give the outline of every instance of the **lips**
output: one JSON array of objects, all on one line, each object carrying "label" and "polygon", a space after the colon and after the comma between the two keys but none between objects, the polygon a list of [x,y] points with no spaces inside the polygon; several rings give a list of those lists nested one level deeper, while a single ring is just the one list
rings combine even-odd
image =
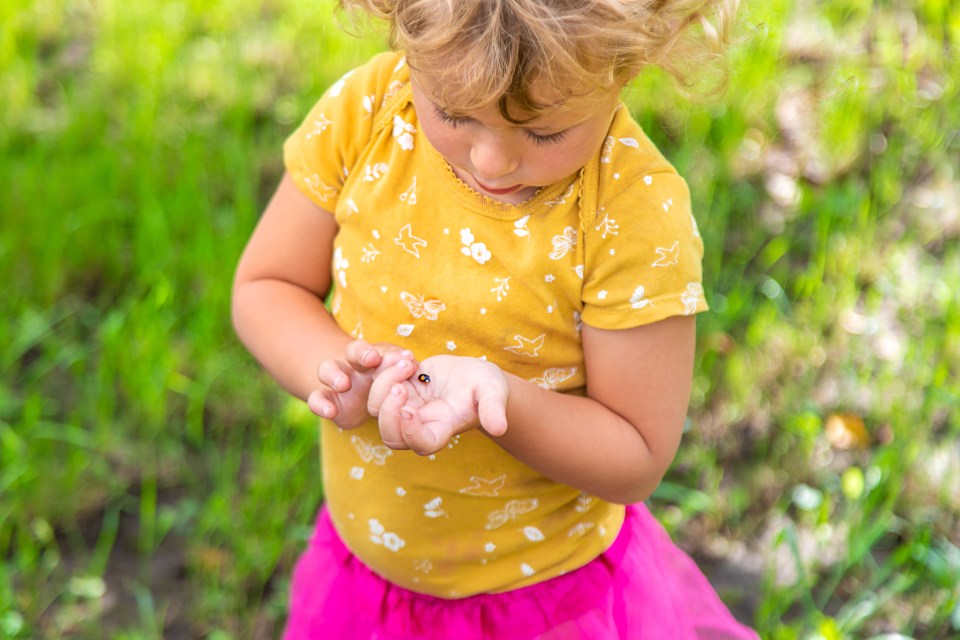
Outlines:
[{"label": "lips", "polygon": [[477,185],[486,192],[497,195],[505,195],[513,193],[523,188],[523,185],[516,185],[506,188],[501,189],[497,189],[489,187],[478,181],[477,180]]}]

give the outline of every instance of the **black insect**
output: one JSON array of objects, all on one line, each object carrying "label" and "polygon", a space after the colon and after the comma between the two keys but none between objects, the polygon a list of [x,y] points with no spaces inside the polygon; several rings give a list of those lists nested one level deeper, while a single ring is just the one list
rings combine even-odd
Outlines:
[{"label": "black insect", "polygon": [[423,383],[428,383],[431,381],[429,375],[425,374],[426,373],[422,373],[417,376],[418,380]]}]

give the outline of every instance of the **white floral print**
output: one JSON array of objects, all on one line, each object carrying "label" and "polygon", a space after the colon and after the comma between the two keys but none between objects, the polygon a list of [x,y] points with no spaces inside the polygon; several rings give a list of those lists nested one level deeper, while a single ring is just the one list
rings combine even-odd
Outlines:
[{"label": "white floral print", "polygon": [[520,516],[536,509],[539,505],[539,500],[536,498],[528,498],[530,499],[512,500],[508,501],[503,509],[494,511],[488,514],[488,521],[485,527],[488,530],[494,530],[512,521],[516,521]]},{"label": "white floral print", "polygon": [[461,248],[461,253],[471,257],[481,265],[486,263],[491,257],[491,253],[483,242],[477,242],[469,228],[465,228],[460,231],[461,244],[465,245]]},{"label": "white floral print", "polygon": [[376,519],[369,519],[368,524],[370,531],[370,540],[376,544],[381,545],[395,553],[405,545],[405,541],[393,532],[387,532],[382,524]]},{"label": "white floral print", "polygon": [[393,122],[393,137],[396,138],[398,143],[403,150],[412,150],[414,147],[414,139],[413,134],[417,132],[415,127],[402,119],[399,115],[395,115]]},{"label": "white floral print", "polygon": [[423,318],[433,321],[437,320],[440,312],[446,310],[446,305],[441,301],[437,299],[425,299],[423,295],[415,295],[404,291],[399,294],[402,301],[414,318]]},{"label": "white floral print", "polygon": [[577,243],[578,234],[576,229],[571,226],[567,226],[562,233],[553,237],[552,242],[554,248],[549,255],[552,260],[558,260],[567,255]]},{"label": "white floral print", "polygon": [[645,297],[645,289],[643,285],[638,285],[630,299],[631,306],[635,309],[640,309],[653,304],[650,300]]},{"label": "white floral print", "polygon": [[695,313],[699,302],[702,297],[704,292],[701,284],[697,282],[689,282],[685,291],[681,296],[681,301],[684,306],[684,314],[691,315]]}]

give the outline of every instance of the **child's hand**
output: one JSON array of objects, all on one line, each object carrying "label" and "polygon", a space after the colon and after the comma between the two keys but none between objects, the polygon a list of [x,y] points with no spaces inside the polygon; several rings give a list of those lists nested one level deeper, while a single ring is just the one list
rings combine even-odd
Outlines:
[{"label": "child's hand", "polygon": [[412,352],[388,343],[371,344],[363,340],[356,340],[347,344],[344,354],[344,360],[329,359],[322,362],[318,370],[318,377],[321,387],[310,394],[307,401],[309,407],[315,414],[333,420],[340,428],[351,429],[359,426],[371,416],[368,406],[368,397],[372,383],[382,370],[388,369],[395,374],[405,370],[409,376],[417,368]]},{"label": "child's hand", "polygon": [[452,437],[479,426],[493,436],[503,435],[507,429],[506,410],[508,395],[508,383],[502,370],[493,363],[476,358],[441,355],[425,359],[414,372],[402,365],[380,369],[370,391],[370,407],[379,409],[370,413],[378,414],[381,436],[385,444],[394,449],[410,449],[421,455],[429,455],[446,447]]}]

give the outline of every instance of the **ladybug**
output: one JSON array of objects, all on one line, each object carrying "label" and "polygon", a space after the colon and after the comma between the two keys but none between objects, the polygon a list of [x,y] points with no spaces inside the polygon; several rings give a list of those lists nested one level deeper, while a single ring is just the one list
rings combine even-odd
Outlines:
[{"label": "ladybug", "polygon": [[417,377],[418,380],[423,383],[428,383],[431,381],[429,375],[428,375],[424,373],[420,373]]}]

